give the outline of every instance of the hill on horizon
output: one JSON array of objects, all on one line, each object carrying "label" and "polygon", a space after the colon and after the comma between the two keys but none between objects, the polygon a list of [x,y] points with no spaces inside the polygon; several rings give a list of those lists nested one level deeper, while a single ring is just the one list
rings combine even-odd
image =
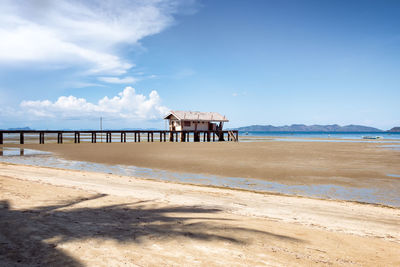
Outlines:
[{"label": "hill on horizon", "polygon": [[295,124],[290,125],[279,126],[265,125],[255,125],[247,126],[236,128],[236,130],[243,131],[268,131],[275,132],[279,131],[286,132],[310,132],[308,131],[315,132],[383,132],[383,130],[376,128],[367,126],[357,125],[351,125],[341,126],[336,124],[330,125],[313,125]]}]

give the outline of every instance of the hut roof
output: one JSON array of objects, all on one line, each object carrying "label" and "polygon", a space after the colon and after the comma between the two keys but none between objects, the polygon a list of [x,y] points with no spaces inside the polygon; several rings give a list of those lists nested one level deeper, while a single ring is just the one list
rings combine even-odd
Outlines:
[{"label": "hut roof", "polygon": [[166,119],[170,119],[171,115],[175,117],[179,120],[198,121],[210,121],[227,122],[229,121],[226,117],[216,112],[208,112],[188,111],[171,111],[168,115],[163,118]]}]

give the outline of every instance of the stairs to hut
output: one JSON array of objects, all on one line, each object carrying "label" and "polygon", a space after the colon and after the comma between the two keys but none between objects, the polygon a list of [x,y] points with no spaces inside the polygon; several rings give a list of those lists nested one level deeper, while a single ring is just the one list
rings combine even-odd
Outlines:
[{"label": "stairs to hut", "polygon": [[229,135],[228,141],[232,141],[237,142],[238,141],[236,136],[233,131],[228,131],[228,137]]}]

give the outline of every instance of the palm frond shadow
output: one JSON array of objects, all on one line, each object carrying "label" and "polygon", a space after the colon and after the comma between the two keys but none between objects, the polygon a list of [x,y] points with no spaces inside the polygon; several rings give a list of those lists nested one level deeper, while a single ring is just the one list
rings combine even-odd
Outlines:
[{"label": "palm frond shadow", "polygon": [[[181,206],[161,208],[149,208],[144,201],[115,205],[111,205],[93,208],[89,207],[73,207],[74,205],[106,196],[98,194],[91,197],[72,200],[63,203],[24,210],[13,210],[7,200],[0,201],[0,263],[8,265],[53,265],[83,266],[79,260],[56,248],[57,244],[45,241],[56,237],[58,243],[77,240],[84,240],[90,238],[115,240],[119,242],[129,242],[140,243],[150,239],[164,239],[180,237],[208,241],[217,240],[242,244],[247,242],[230,236],[217,234],[232,231],[239,231],[243,237],[251,233],[261,233],[273,238],[285,239],[296,242],[302,241],[292,237],[240,227],[230,227],[223,224],[224,218],[210,217],[210,214],[219,213],[220,209],[206,208],[194,206]],[[200,213],[209,216],[198,216]],[[195,218],[196,222],[189,222]]]}]

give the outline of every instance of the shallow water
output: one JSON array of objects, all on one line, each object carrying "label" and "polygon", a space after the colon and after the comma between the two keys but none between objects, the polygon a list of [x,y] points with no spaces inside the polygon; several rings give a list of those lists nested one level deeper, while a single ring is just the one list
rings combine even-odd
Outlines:
[{"label": "shallow water", "polygon": [[400,151],[400,145],[383,145],[379,147],[387,148]]},{"label": "shallow water", "polygon": [[333,139],[352,139],[357,140],[363,139],[364,136],[379,136],[385,139],[396,139],[400,140],[400,132],[313,132],[315,131],[309,132],[292,132],[276,131],[278,132],[270,131],[250,131],[248,132],[244,131],[240,131],[239,134],[243,138],[247,136],[250,137],[273,137],[280,138],[284,137],[293,138],[310,138]]},{"label": "shallow water", "polygon": [[[158,180],[169,181],[202,185],[208,185],[256,191],[280,193],[284,194],[314,197],[326,199],[347,200],[386,205],[400,207],[400,180],[390,181],[395,185],[391,188],[397,188],[397,190],[382,188],[365,188],[347,187],[329,184],[303,185],[289,185],[261,180],[255,179],[194,174],[173,172],[133,166],[121,165],[113,165],[67,160],[55,156],[51,153],[28,149],[10,148],[3,148],[0,153],[0,161],[4,162],[37,166],[51,167],[75,170],[98,172]],[[391,177],[397,177],[397,174],[387,174]]]},{"label": "shallow water", "polygon": [[267,137],[251,138],[241,137],[240,142],[257,142],[274,141],[295,142],[336,142],[344,143],[342,142],[349,143],[378,143],[376,144],[383,143],[399,143],[400,145],[400,140],[381,140],[383,139],[375,140],[353,139],[317,139],[295,138],[291,138],[289,137],[285,138]]}]

